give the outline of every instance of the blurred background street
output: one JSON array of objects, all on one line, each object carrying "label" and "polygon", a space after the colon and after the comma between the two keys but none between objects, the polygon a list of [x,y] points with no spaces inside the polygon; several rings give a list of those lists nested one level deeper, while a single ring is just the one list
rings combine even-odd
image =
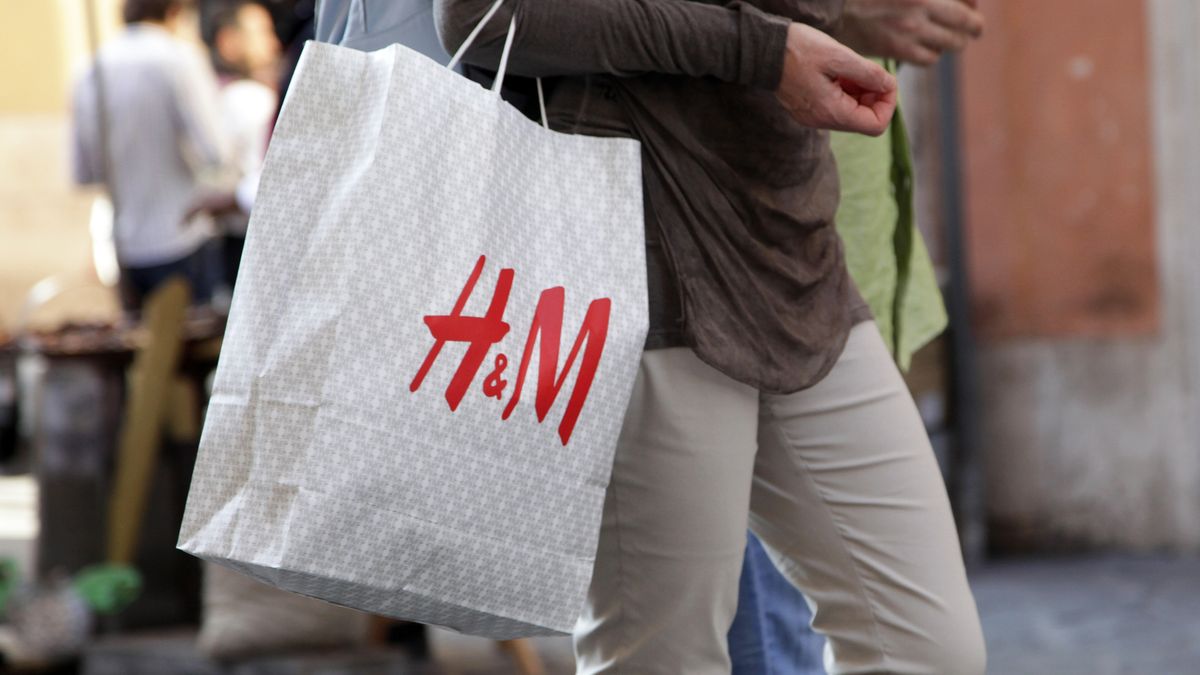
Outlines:
[{"label": "blurred background street", "polygon": [[1200,672],[1200,565],[1194,557],[1099,555],[993,561],[973,574],[972,581],[989,645],[989,673],[1009,674],[1033,673],[1127,675]]},{"label": "blurred background street", "polygon": [[[1104,554],[993,561],[973,572],[971,578],[988,643],[990,673],[997,675],[1192,675],[1200,671],[1200,560],[1193,557]],[[487,642],[440,633],[434,643],[442,657],[444,670],[431,671],[469,675],[499,675],[512,671]],[[554,672],[573,673],[567,640],[548,640],[540,644]]]},{"label": "blurred background street", "polygon": [[[1200,675],[1200,126],[1200,3],[1187,0],[980,0],[988,32],[963,53],[930,67],[900,68],[901,97],[913,149],[916,218],[949,314],[949,329],[916,353],[906,378],[934,445],[951,500],[989,648],[990,672],[999,675]],[[0,0],[0,660],[27,673],[254,675],[405,673],[572,673],[569,643],[561,639],[506,644],[480,640],[310,604],[265,586],[248,591],[174,549],[212,371],[219,356],[233,278],[220,279],[200,308],[170,296],[141,314],[121,309],[110,198],[98,184],[79,185],[77,87],[96,51],[122,37],[121,0]],[[223,0],[192,2],[171,37],[215,69],[221,99],[208,102],[243,143],[237,166],[209,177],[219,187],[188,216],[213,221],[222,254],[240,250],[265,145],[290,64],[313,29],[311,0],[263,0],[231,13]],[[130,477],[128,457],[151,459],[147,472]]]}]

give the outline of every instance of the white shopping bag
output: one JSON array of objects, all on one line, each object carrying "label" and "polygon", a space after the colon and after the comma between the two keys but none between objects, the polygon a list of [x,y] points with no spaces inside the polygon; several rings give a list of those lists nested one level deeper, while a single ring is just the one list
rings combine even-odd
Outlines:
[{"label": "white shopping bag", "polygon": [[570,631],[587,593],[613,453],[647,331],[640,155],[636,141],[558,134],[530,121],[482,87],[399,45],[369,54],[319,43],[307,44],[271,142],[252,219],[180,538],[180,548],[289,590],[360,609],[500,639]]}]

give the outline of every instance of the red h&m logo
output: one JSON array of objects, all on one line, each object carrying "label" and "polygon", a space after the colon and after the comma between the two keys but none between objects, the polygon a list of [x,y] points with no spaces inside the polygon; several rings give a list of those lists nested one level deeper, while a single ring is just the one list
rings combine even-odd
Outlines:
[{"label": "red h&m logo", "polygon": [[[604,350],[611,308],[611,298],[600,298],[591,302],[561,372],[558,366],[566,290],[559,286],[544,290],[539,299],[529,331],[511,396],[502,413],[502,419],[508,420],[519,402],[535,343],[539,347],[535,405],[538,422],[543,422],[563,387],[575,361],[582,351],[579,371],[558,430],[563,446],[568,443],[588,394]],[[416,392],[447,342],[465,342],[469,346],[446,390],[445,397],[452,411],[457,410],[492,347],[509,333],[510,327],[503,320],[515,274],[513,269],[501,269],[490,304],[484,316],[462,316],[463,311],[485,266],[486,257],[481,255],[449,315],[426,315],[423,320],[436,340],[410,385],[410,391]],[[493,371],[483,380],[482,391],[488,397],[502,399],[508,381],[502,377],[508,364],[507,356],[502,353],[495,357]]]}]

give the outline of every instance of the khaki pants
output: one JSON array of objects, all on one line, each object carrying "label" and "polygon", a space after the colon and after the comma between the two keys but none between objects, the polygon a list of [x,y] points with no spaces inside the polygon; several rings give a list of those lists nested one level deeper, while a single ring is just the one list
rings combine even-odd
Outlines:
[{"label": "khaki pants", "polygon": [[830,673],[878,673],[974,675],[985,671],[985,650],[975,605],[968,586],[946,493],[922,422],[873,322],[854,327],[841,357],[826,379],[808,390],[784,396],[762,394],[717,372],[685,348],[645,352],[619,444],[605,506],[594,579],[574,638],[579,673],[702,675],[730,673],[726,636],[734,614],[747,525],[761,538],[778,568],[804,593],[814,610],[813,628],[827,636],[826,666]]}]

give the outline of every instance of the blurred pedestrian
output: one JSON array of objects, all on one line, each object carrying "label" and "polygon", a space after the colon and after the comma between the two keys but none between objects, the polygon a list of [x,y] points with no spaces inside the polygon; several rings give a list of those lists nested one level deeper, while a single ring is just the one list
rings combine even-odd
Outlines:
[{"label": "blurred pedestrian", "polygon": [[232,0],[221,4],[211,17],[206,35],[220,83],[220,106],[222,122],[231,145],[232,157],[237,170],[237,182],[234,192],[214,197],[203,205],[216,213],[222,236],[224,282],[230,291],[234,285],[244,246],[249,214],[254,202],[269,137],[277,109],[278,95],[271,83],[277,82],[281,47],[270,14],[263,5],[249,0]]},{"label": "blurred pedestrian", "polygon": [[208,302],[215,283],[212,242],[215,231],[211,216],[190,208],[206,177],[220,176],[228,152],[219,120],[215,74],[203,54],[175,35],[185,0],[126,0],[123,10],[126,29],[100,49],[95,60],[77,82],[73,94],[73,177],[78,184],[104,184],[114,204],[114,239],[121,272],[121,298],[127,310],[137,310],[145,297],[170,276],[179,275],[189,281],[194,303]]}]

